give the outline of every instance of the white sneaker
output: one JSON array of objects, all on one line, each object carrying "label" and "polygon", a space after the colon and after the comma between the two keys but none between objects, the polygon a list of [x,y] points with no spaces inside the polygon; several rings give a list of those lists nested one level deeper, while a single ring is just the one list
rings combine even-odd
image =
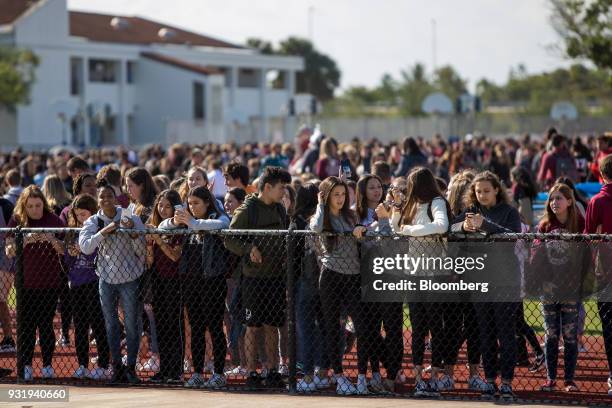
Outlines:
[{"label": "white sneaker", "polygon": [[192,388],[200,388],[204,386],[205,382],[205,381],[201,374],[197,373],[194,373],[189,380],[185,383],[185,387]]},{"label": "white sneaker", "polygon": [[296,386],[296,391],[300,393],[307,393],[316,391],[317,389],[316,385],[314,380],[308,381],[308,382],[304,379],[299,379]]},{"label": "white sneaker", "polygon": [[191,363],[188,359],[185,359],[183,369],[184,367],[184,372],[187,373],[191,372],[193,367]]},{"label": "white sneaker", "polygon": [[357,387],[356,387],[358,396],[359,395],[368,395],[369,393],[367,383],[367,379],[366,381],[365,374],[362,378],[360,374],[357,383]]},{"label": "white sneaker", "polygon": [[[143,366],[140,362],[136,362],[135,369],[137,371],[143,371]],[[123,355],[122,360],[122,364],[127,367],[128,363],[128,357],[127,355]]]},{"label": "white sneaker", "polygon": [[53,370],[52,366],[49,365],[42,368],[41,372],[42,376],[42,378],[48,379],[55,378],[54,370]]},{"label": "white sneaker", "polygon": [[87,374],[87,378],[94,380],[110,380],[112,377],[112,369],[105,369],[101,367],[97,367],[97,368],[90,370],[88,376]]},{"label": "white sneaker", "polygon": [[608,387],[609,387],[608,391],[608,395],[611,396],[612,396],[612,378],[608,378],[607,383]]},{"label": "white sneaker", "polygon": [[352,384],[344,375],[340,375],[342,376],[337,377],[336,392],[339,395],[353,395],[357,394],[357,389],[354,384]]},{"label": "white sneaker", "polygon": [[82,379],[88,376],[89,375],[89,371],[85,366],[81,365],[74,373],[72,377],[76,379]]},{"label": "white sneaker", "polygon": [[24,381],[32,381],[33,377],[33,370],[32,366],[28,365],[27,364],[24,368]]},{"label": "white sneaker", "polygon": [[485,391],[488,387],[488,383],[483,380],[480,376],[476,375],[469,378],[468,382],[468,386],[470,390],[477,391]]},{"label": "white sneaker", "polygon": [[281,376],[287,377],[289,374],[289,370],[288,366],[284,364],[280,364],[278,369],[278,373],[282,375]]},{"label": "white sneaker", "polygon": [[148,359],[148,361],[142,366],[142,371],[145,371],[158,372],[160,368],[159,358],[153,355]]},{"label": "white sneaker", "polygon": [[225,375],[228,376],[244,376],[248,375],[248,370],[240,366],[238,366],[225,372]]},{"label": "white sneaker", "polygon": [[226,379],[224,375],[216,374],[217,373],[213,374],[211,378],[203,384],[204,389],[205,388],[212,388],[214,389],[224,387],[226,384]]},{"label": "white sneaker", "polygon": [[313,383],[314,383],[316,388],[318,389],[322,389],[329,388],[330,386],[330,379],[326,376],[322,377],[317,374],[315,374],[313,379]]}]

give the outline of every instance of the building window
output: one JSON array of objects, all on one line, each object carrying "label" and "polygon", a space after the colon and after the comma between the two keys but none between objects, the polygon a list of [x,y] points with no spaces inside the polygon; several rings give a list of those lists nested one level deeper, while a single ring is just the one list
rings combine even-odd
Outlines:
[{"label": "building window", "polygon": [[260,83],[260,75],[261,71],[253,69],[243,69],[245,68],[239,70],[238,75],[238,87],[243,88],[258,88]]},{"label": "building window", "polygon": [[117,65],[116,61],[95,59],[91,59],[89,62],[89,82],[95,82],[112,83],[116,82],[117,74]]},{"label": "building window", "polygon": [[83,80],[82,75],[83,71],[82,70],[83,60],[80,58],[70,58],[70,94],[73,96],[78,96],[82,94]]},{"label": "building window", "polygon": [[134,75],[135,63],[131,61],[128,61],[126,67],[126,79],[127,83],[131,84],[134,83]]},{"label": "building window", "polygon": [[194,115],[194,119],[201,120],[205,119],[205,99],[204,84],[200,82],[193,82],[193,99]]},{"label": "building window", "polygon": [[268,89],[272,89],[281,90],[286,89],[287,85],[286,76],[286,71],[276,70],[269,70],[266,75],[266,85]]}]

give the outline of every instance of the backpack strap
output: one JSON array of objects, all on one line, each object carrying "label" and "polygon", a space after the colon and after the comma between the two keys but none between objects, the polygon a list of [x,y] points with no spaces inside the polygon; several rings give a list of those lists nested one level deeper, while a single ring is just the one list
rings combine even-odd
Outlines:
[{"label": "backpack strap", "polygon": [[104,222],[98,215],[97,217],[97,226],[98,228],[96,232],[98,232],[104,228]]}]

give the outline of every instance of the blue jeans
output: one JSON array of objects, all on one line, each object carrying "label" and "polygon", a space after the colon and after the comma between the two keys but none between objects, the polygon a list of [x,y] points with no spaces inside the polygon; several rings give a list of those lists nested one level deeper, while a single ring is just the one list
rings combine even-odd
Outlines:
[{"label": "blue jeans", "polygon": [[142,316],[141,303],[138,298],[140,278],[130,282],[119,284],[109,284],[100,279],[99,284],[99,289],[100,297],[111,355],[115,365],[121,364],[120,329],[118,313],[118,304],[120,299],[124,314],[127,345],[127,366],[132,368],[136,363],[140,340],[139,327],[142,327],[140,321]]},{"label": "blue jeans", "polygon": [[564,343],[564,381],[573,381],[577,359],[577,335],[578,303],[555,303],[543,303],[542,307],[543,311],[545,326],[545,351],[548,379],[556,381],[559,350],[559,338],[562,334]]},{"label": "blue jeans", "polygon": [[329,368],[328,354],[326,349],[325,332],[323,327],[320,301],[318,292],[311,280],[303,277],[301,277],[297,284],[296,314],[297,360],[303,364],[303,370],[305,374],[313,374],[315,365],[324,369]]}]

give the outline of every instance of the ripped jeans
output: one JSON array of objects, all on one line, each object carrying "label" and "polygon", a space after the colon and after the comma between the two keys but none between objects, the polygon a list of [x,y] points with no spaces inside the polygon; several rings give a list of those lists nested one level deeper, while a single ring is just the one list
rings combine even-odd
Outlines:
[{"label": "ripped jeans", "polygon": [[542,306],[545,326],[545,350],[546,364],[549,380],[556,380],[557,372],[559,349],[559,337],[563,335],[564,353],[564,381],[573,381],[577,359],[577,337],[578,303],[543,302]]}]

